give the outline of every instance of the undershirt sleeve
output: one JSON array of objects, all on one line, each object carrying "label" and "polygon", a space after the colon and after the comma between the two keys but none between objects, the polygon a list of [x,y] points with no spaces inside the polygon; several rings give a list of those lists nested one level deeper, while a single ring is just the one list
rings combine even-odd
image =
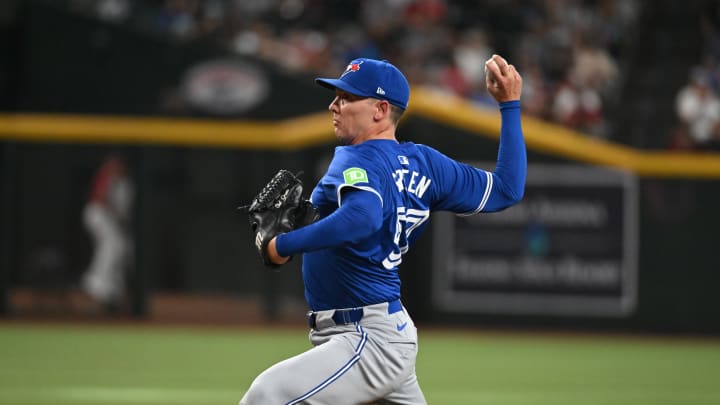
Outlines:
[{"label": "undershirt sleeve", "polygon": [[527,169],[527,161],[526,150],[521,126],[520,101],[511,101],[500,104],[502,122],[500,142],[496,167],[492,174],[491,185],[492,189],[483,211],[494,211],[502,209],[519,202],[523,198]]}]

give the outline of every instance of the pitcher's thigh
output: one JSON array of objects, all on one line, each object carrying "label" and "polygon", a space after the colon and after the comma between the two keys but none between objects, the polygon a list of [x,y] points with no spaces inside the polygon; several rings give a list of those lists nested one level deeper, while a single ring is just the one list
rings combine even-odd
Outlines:
[{"label": "pitcher's thigh", "polygon": [[373,400],[373,395],[363,381],[362,375],[357,369],[357,362],[361,360],[364,346],[361,334],[346,334],[334,337],[329,341],[291,358],[278,363],[261,373],[254,381],[241,401],[239,405],[312,404],[356,404]]},{"label": "pitcher's thigh", "polygon": [[415,373],[413,373],[399,389],[386,396],[383,400],[377,402],[378,405],[425,405],[427,402],[420,387]]}]

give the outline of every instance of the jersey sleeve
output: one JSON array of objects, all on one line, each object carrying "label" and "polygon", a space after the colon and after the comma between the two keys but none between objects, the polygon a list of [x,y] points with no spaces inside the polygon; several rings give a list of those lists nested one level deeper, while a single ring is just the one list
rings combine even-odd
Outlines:
[{"label": "jersey sleeve", "polygon": [[454,212],[460,214],[471,214],[483,211],[488,201],[493,187],[493,177],[491,173],[464,163],[456,161],[451,158],[432,148],[425,146],[425,153],[428,159],[428,166],[433,174],[436,186],[433,190],[433,201],[431,206],[432,210],[442,210]]},{"label": "jersey sleeve", "polygon": [[371,156],[367,156],[367,152],[359,152],[349,147],[337,148],[335,156],[329,167],[325,177],[328,186],[335,189],[338,207],[342,204],[343,192],[351,189],[362,190],[372,193],[383,203],[382,191],[386,181],[382,174],[380,169],[373,160]]},{"label": "jersey sleeve", "polygon": [[321,220],[296,230],[278,236],[276,243],[279,255],[287,256],[302,252],[308,252],[341,245],[346,242],[358,243],[380,228],[383,216],[383,204],[382,191],[386,184],[380,174],[380,169],[372,160],[372,156],[362,151],[345,147],[338,147],[326,173],[314,190],[312,201],[321,214]]},{"label": "jersey sleeve", "polygon": [[355,243],[362,240],[370,235],[381,227],[382,213],[382,208],[376,197],[369,193],[359,192],[352,192],[345,196],[345,202],[330,215],[314,223],[296,230],[277,236],[276,245],[278,253],[282,256],[290,256],[302,252],[308,252],[340,245],[344,243]]},{"label": "jersey sleeve", "polygon": [[493,173],[454,160],[429,147],[425,147],[430,167],[438,181],[435,209],[451,211],[463,215],[472,215],[483,211],[490,212],[502,210],[519,202],[523,198],[527,166],[526,151],[520,121],[520,110],[519,101],[500,103],[502,120],[501,135],[497,163]]}]

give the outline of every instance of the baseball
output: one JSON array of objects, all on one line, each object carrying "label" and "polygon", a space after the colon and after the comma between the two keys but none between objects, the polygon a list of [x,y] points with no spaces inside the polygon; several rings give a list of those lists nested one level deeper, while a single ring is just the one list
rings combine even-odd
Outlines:
[{"label": "baseball", "polygon": [[490,64],[494,64],[499,70],[499,67],[495,61],[496,60],[490,59],[485,64],[485,73],[488,78],[492,80],[495,80],[495,75],[491,69],[488,69],[488,65]]}]

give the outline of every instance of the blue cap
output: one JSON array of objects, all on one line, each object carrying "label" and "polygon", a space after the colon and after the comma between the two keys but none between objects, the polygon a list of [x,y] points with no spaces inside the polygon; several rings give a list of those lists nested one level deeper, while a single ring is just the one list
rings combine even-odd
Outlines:
[{"label": "blue cap", "polygon": [[363,58],[352,60],[338,79],[324,78],[315,78],[316,83],[326,88],[333,90],[337,88],[353,95],[364,97],[369,97],[386,100],[390,103],[405,110],[408,103],[410,89],[408,81],[399,69],[385,60],[378,60]]}]

